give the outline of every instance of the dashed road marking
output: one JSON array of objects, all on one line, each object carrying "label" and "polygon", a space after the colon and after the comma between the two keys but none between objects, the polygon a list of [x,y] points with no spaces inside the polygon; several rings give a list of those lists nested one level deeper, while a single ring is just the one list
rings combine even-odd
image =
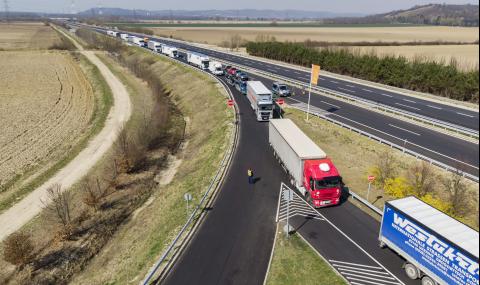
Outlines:
[{"label": "dashed road marking", "polygon": [[393,98],[393,95],[391,95],[384,93],[380,93],[380,95],[391,98]]},{"label": "dashed road marking", "polygon": [[[311,219],[324,220],[312,206],[311,206],[304,200],[295,192],[293,192],[293,199],[294,200],[290,201],[288,212],[290,218],[295,216],[299,216],[306,217]],[[278,209],[277,217],[277,221],[287,221],[287,203],[282,197]]]},{"label": "dashed road marking", "polygon": [[417,133],[401,127],[395,126],[397,125],[389,124],[389,126],[396,128],[409,133],[419,136],[421,136],[421,134]]},{"label": "dashed road marking", "polygon": [[368,89],[362,88],[362,90],[370,93],[373,93],[375,91]]},{"label": "dashed road marking", "polygon": [[416,104],[417,102],[412,100],[406,99],[402,99],[403,101]]},{"label": "dashed road marking", "polygon": [[338,89],[342,90],[347,92],[356,93],[356,91],[344,88],[339,87]]},{"label": "dashed road marking", "polygon": [[335,84],[339,84],[339,82],[338,81],[330,80],[330,82]]},{"label": "dashed road marking", "polygon": [[443,110],[441,109],[443,108],[435,106],[431,105],[427,105],[428,107],[439,110]]},{"label": "dashed road marking", "polygon": [[457,114],[468,117],[473,118],[474,118],[474,116],[467,114],[459,112],[457,112]]},{"label": "dashed road marking", "polygon": [[329,262],[350,284],[355,285],[398,285],[402,284],[393,276],[382,267],[345,262],[334,260],[329,260]]},{"label": "dashed road marking", "polygon": [[355,88],[355,86],[349,84],[345,84],[345,86],[352,88]]},{"label": "dashed road marking", "polygon": [[338,106],[327,102],[322,100],[321,102],[328,105],[332,106],[338,109],[342,108]]},{"label": "dashed road marking", "polygon": [[399,103],[394,103],[397,105],[412,109],[419,111],[421,110],[421,109],[407,105]]}]

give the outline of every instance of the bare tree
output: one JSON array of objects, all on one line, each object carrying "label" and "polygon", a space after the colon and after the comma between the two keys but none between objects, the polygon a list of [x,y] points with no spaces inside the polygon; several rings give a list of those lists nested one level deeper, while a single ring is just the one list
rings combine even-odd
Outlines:
[{"label": "bare tree", "polygon": [[422,197],[427,194],[431,193],[435,190],[436,182],[437,177],[436,176],[433,168],[428,162],[422,161],[424,162],[416,163],[414,166],[410,167],[407,173],[408,182],[417,196]]},{"label": "bare tree", "polygon": [[83,194],[82,201],[88,206],[92,208],[97,211],[100,207],[105,198],[109,195],[109,187],[102,185],[99,179],[86,178],[82,184]]},{"label": "bare tree", "polygon": [[235,34],[230,37],[230,48],[233,52],[233,50],[237,50],[237,52],[239,48],[242,43],[242,37],[240,35],[236,34]]},{"label": "bare tree", "polygon": [[397,174],[397,162],[395,157],[393,153],[389,151],[386,151],[379,154],[376,165],[374,169],[375,175],[377,176],[375,182],[378,187],[383,187],[388,180],[394,178]]},{"label": "bare tree", "polygon": [[71,213],[72,195],[67,191],[62,191],[60,184],[55,184],[48,188],[47,191],[48,201],[44,202],[45,209],[53,215],[58,223],[62,224],[63,227],[66,232],[69,232],[71,225]]},{"label": "bare tree", "polygon": [[463,177],[460,172],[454,172],[448,178],[444,179],[443,184],[446,190],[449,195],[449,200],[452,206],[452,215],[462,216],[468,213],[470,209],[468,190]]},{"label": "bare tree", "polygon": [[22,266],[28,263],[32,260],[34,248],[33,244],[31,240],[31,236],[22,232],[16,232],[7,237],[4,243],[3,250],[3,256],[4,260],[14,265],[18,266]]}]

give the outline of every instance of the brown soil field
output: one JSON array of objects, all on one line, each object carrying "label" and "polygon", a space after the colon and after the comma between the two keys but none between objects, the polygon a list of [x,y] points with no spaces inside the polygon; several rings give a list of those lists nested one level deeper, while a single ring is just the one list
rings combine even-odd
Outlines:
[{"label": "brown soil field", "polygon": [[76,62],[68,53],[39,51],[17,52],[0,52],[0,129],[0,201],[12,193],[7,186],[18,180],[24,180],[33,174],[36,176],[40,175],[61,158],[80,141],[90,125],[95,106],[95,98],[91,85]]},{"label": "brown soil field", "polygon": [[348,48],[353,51],[358,51],[363,54],[372,52],[380,56],[394,55],[399,56],[404,56],[409,59],[421,58],[449,64],[453,58],[458,62],[458,67],[464,70],[468,70],[477,69],[479,65],[479,45],[436,45],[428,46],[430,45],[422,46],[386,46],[364,47],[355,46]]},{"label": "brown soil field", "polygon": [[46,26],[42,23],[0,23],[0,50],[13,50],[36,49],[47,49],[54,44],[60,42],[60,39],[56,32],[50,27]]},{"label": "brown soil field", "polygon": [[347,28],[339,27],[303,27],[299,28],[281,27],[230,27],[226,28],[220,27],[161,27],[151,28],[157,35],[170,36],[196,42],[203,43],[214,44],[218,45],[225,41],[230,39],[231,35],[237,34],[246,40],[253,41],[259,35],[267,35],[274,36],[279,41],[304,41],[308,39],[315,41],[344,42],[375,42],[379,41],[388,42],[436,41],[471,42],[475,41],[479,39],[479,28],[427,26],[429,27],[351,27]]}]

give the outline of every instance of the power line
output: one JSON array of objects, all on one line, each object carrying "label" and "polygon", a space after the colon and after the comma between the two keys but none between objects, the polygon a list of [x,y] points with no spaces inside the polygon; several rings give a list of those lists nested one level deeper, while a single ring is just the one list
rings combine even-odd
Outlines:
[{"label": "power line", "polygon": [[9,20],[9,5],[8,0],[5,0],[3,1],[4,5],[5,15],[5,19],[8,24]]},{"label": "power line", "polygon": [[76,14],[76,11],[75,0],[71,0],[71,8],[70,6],[71,10],[70,12],[72,15]]}]

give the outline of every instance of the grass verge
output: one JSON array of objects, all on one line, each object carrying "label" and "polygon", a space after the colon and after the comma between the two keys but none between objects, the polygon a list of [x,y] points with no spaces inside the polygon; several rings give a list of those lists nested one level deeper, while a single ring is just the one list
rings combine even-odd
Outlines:
[{"label": "grass verge", "polygon": [[268,274],[267,285],[288,285],[295,284],[312,285],[316,284],[331,285],[347,284],[298,234],[293,234],[287,239],[283,232],[278,232],[276,238],[276,243],[270,270]]},{"label": "grass verge", "polygon": [[[57,172],[65,166],[79,154],[86,146],[91,138],[100,132],[104,125],[113,103],[113,96],[111,90],[98,69],[93,65],[82,55],[78,53],[71,53],[81,68],[83,72],[87,77],[93,89],[95,98],[94,111],[91,118],[90,126],[79,141],[67,153],[51,166],[37,175],[38,168],[32,169],[28,171],[24,175],[16,177],[15,181],[10,182],[10,187],[18,187],[18,190],[12,191],[13,193],[0,201],[0,213],[6,210],[45,182]],[[21,178],[27,177],[28,183],[27,181]],[[30,180],[28,177],[35,177]]]}]

